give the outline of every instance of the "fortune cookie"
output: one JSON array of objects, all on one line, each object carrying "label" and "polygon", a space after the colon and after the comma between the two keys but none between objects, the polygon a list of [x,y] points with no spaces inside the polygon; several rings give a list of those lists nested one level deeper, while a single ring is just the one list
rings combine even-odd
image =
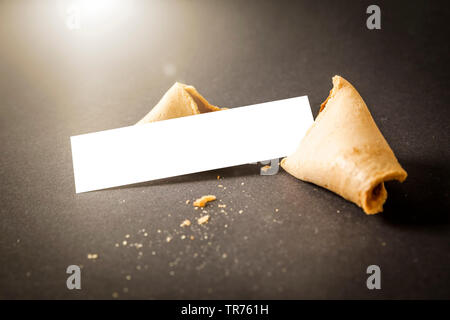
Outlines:
[{"label": "fortune cookie", "polygon": [[176,82],[164,95],[161,99],[147,115],[140,120],[137,124],[141,124],[164,120],[215,111],[221,110],[221,108],[212,105],[202,96],[198,92],[193,86],[189,86],[181,83]]},{"label": "fortune cookie", "polygon": [[373,214],[383,211],[383,205],[387,198],[387,192],[384,185],[384,181],[395,180],[402,182],[408,177],[406,171],[401,167],[394,154],[375,123],[365,103],[357,91],[350,83],[340,76],[333,76],[333,87],[328,97],[322,104],[318,116],[303,138],[295,153],[283,159],[281,165],[287,172],[299,179],[316,184],[332,191],[353,202],[362,208],[366,214]]}]

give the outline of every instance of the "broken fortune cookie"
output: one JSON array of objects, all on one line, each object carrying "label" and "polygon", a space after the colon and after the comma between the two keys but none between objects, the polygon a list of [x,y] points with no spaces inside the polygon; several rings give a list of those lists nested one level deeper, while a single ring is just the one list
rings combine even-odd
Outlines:
[{"label": "broken fortune cookie", "polygon": [[147,115],[140,120],[137,124],[141,124],[164,120],[199,114],[209,112],[222,110],[222,108],[212,105],[192,86],[191,86],[176,82],[164,95],[161,99]]},{"label": "broken fortune cookie", "polygon": [[313,183],[328,189],[355,203],[363,209],[366,214],[373,214],[383,211],[383,205],[387,198],[387,192],[384,185],[384,181],[395,180],[402,182],[408,177],[406,171],[401,167],[394,154],[375,123],[365,103],[357,91],[350,83],[340,76],[333,76],[333,87],[328,97],[321,106],[318,116],[303,138],[295,153],[283,159],[281,165],[287,172],[299,179]]}]

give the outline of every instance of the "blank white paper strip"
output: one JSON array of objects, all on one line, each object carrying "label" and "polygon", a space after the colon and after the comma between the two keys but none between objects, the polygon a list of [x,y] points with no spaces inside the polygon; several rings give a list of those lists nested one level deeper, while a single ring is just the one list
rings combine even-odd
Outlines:
[{"label": "blank white paper strip", "polygon": [[185,117],[87,134],[72,136],[71,141],[76,193],[131,184],[163,178],[262,161],[287,156],[295,151],[305,133],[314,121],[307,96],[294,98]]}]

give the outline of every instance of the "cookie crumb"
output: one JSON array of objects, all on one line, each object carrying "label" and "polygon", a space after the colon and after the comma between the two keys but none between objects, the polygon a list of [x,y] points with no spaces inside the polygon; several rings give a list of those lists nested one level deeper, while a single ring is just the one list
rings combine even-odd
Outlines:
[{"label": "cookie crumb", "polygon": [[187,204],[191,203],[190,202],[189,198],[188,201],[187,199],[185,203]]},{"label": "cookie crumb", "polygon": [[197,220],[198,224],[204,224],[208,222],[210,217],[209,215],[204,215],[206,216],[203,216]]},{"label": "cookie crumb", "polygon": [[187,219],[183,221],[180,225],[180,227],[186,227],[191,225],[191,224],[190,220]]},{"label": "cookie crumb", "polygon": [[207,204],[205,203],[216,200],[216,196],[212,195],[205,195],[195,201],[193,204],[196,207],[203,207]]},{"label": "cookie crumb", "polygon": [[91,260],[94,260],[98,258],[98,254],[89,254],[91,253],[87,254],[87,258]]}]

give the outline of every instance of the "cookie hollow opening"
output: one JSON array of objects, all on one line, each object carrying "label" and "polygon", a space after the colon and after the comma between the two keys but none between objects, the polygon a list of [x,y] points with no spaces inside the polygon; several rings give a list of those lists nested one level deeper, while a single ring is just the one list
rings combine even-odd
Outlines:
[{"label": "cookie hollow opening", "polygon": [[363,197],[362,206],[364,210],[367,214],[374,214],[382,211],[383,205],[387,198],[387,192],[384,185],[384,181],[376,184],[367,191]]}]

